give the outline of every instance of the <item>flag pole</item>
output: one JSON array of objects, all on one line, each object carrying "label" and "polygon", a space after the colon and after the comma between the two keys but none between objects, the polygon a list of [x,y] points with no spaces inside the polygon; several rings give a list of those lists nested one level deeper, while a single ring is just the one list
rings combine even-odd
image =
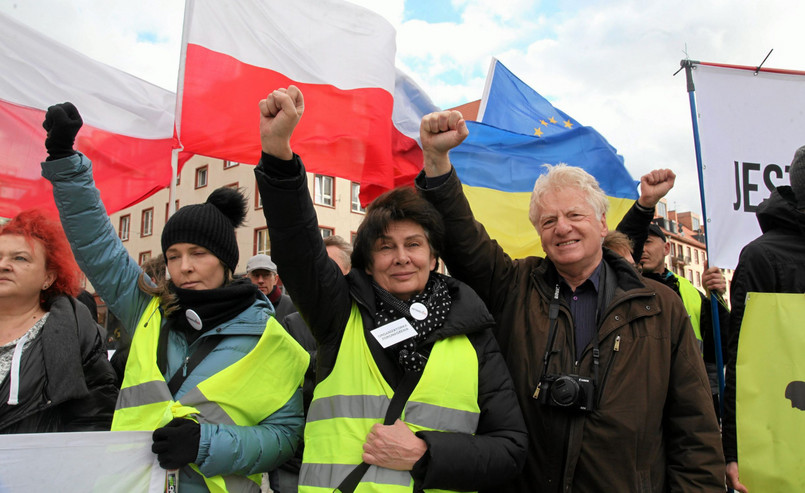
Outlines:
[{"label": "flag pole", "polygon": [[[686,70],[687,91],[689,95],[689,100],[691,112],[696,160],[700,191],[700,196],[705,238],[705,247],[708,253],[708,267],[709,265],[709,244],[708,223],[703,182],[703,167],[695,97],[695,88],[692,73],[699,62],[686,59],[681,61],[681,66]],[[725,385],[724,367],[719,316],[718,308],[719,304],[716,293],[710,293],[712,329],[714,340],[718,382],[719,386],[719,408],[722,419],[724,415],[724,404],[723,400]]]},{"label": "flag pole", "polygon": [[189,21],[192,15],[194,0],[186,0],[185,5],[178,75],[174,122],[175,120],[175,130],[178,147],[172,150],[171,162],[172,176],[169,191],[169,196],[168,213],[171,217],[176,211],[175,203],[176,185],[176,179],[178,175],[178,160],[179,154],[183,149],[181,138],[181,124],[183,91],[186,56],[186,51],[189,31],[188,27]]}]

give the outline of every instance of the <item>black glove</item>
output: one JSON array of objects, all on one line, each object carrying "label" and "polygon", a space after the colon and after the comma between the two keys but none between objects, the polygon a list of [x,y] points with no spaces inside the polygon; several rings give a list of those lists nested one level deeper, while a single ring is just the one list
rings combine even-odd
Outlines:
[{"label": "black glove", "polygon": [[47,161],[63,158],[75,154],[73,147],[76,135],[83,124],[82,118],[74,105],[68,101],[64,103],[58,104],[49,107],[43,124],[44,129],[48,132],[45,144],[49,156]]},{"label": "black glove", "polygon": [[175,418],[165,426],[154,431],[152,437],[153,441],[152,452],[157,454],[160,467],[167,469],[177,469],[195,461],[198,453],[200,437],[200,425],[192,420],[180,418]]}]

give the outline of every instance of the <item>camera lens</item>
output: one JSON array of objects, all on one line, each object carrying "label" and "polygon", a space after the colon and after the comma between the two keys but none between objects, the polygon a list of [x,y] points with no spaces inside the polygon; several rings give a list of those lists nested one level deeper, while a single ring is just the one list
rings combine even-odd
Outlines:
[{"label": "camera lens", "polygon": [[575,380],[566,376],[561,376],[551,385],[551,398],[556,405],[559,406],[566,407],[572,405],[576,402],[579,391],[579,385]]}]

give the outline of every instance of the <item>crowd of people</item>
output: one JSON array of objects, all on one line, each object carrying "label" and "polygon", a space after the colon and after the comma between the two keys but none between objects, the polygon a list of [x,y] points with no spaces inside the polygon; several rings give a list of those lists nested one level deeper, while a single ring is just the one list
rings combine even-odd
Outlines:
[{"label": "crowd of people", "polygon": [[[473,215],[448,153],[469,135],[461,113],[449,110],[424,116],[420,131],[424,162],[414,187],[393,189],[372,201],[351,245],[340,237],[321,238],[302,160],[290,143],[306,107],[302,91],[293,86],[275,90],[259,103],[261,158],[255,172],[273,252],[248,259],[245,277],[234,276],[240,255],[234,233],[245,218],[246,201],[241,192],[224,187],[214,190],[204,203],[184,206],[169,218],[161,235],[161,256],[143,267],[129,256],[110,222],[93,179],[91,162],[73,146],[83,120],[70,102],[49,107],[44,124],[47,134],[42,174],[51,184],[62,224],[35,210],[24,211],[0,228],[0,433],[148,430],[159,466],[178,475],[181,491],[376,492],[431,491],[559,492],[578,491],[748,491],[738,476],[735,402],[737,349],[747,292],[805,293],[805,146],[797,150],[789,172],[791,186],[778,186],[756,212],[764,235],[743,248],[731,287],[731,314],[723,297],[727,284],[718,267],[707,268],[702,284],[718,301],[716,315],[707,296],[664,266],[669,247],[665,233],[652,222],[656,204],[674,186],[675,173],[663,168],[641,177],[640,196],[613,232],[606,222],[608,200],[595,179],[584,170],[563,164],[550,165],[534,185],[528,217],[540,237],[545,257],[510,258]],[[82,271],[128,336],[108,361],[105,334],[79,285]],[[726,356],[726,391],[720,403],[712,322],[717,315]],[[442,261],[451,275],[438,273]]]}]

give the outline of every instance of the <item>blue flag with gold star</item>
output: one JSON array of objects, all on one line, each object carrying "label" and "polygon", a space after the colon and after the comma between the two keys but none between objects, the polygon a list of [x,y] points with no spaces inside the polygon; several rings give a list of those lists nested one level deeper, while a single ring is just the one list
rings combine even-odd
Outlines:
[{"label": "blue flag with gold star", "polygon": [[553,136],[582,126],[580,123],[559,109],[522,81],[497,60],[493,59],[478,115],[478,120],[488,125],[513,132],[541,137]]},{"label": "blue flag with gold star", "polygon": [[538,235],[528,219],[530,196],[535,180],[547,170],[542,165],[564,163],[582,168],[595,177],[611,201],[606,221],[613,229],[638,197],[637,185],[623,164],[623,159],[609,143],[592,127],[585,126],[552,105],[548,101],[509,71],[498,60],[493,60],[480,108],[477,122],[468,122],[469,135],[465,141],[450,152],[450,159],[461,181],[476,218],[512,258],[543,254]]}]

